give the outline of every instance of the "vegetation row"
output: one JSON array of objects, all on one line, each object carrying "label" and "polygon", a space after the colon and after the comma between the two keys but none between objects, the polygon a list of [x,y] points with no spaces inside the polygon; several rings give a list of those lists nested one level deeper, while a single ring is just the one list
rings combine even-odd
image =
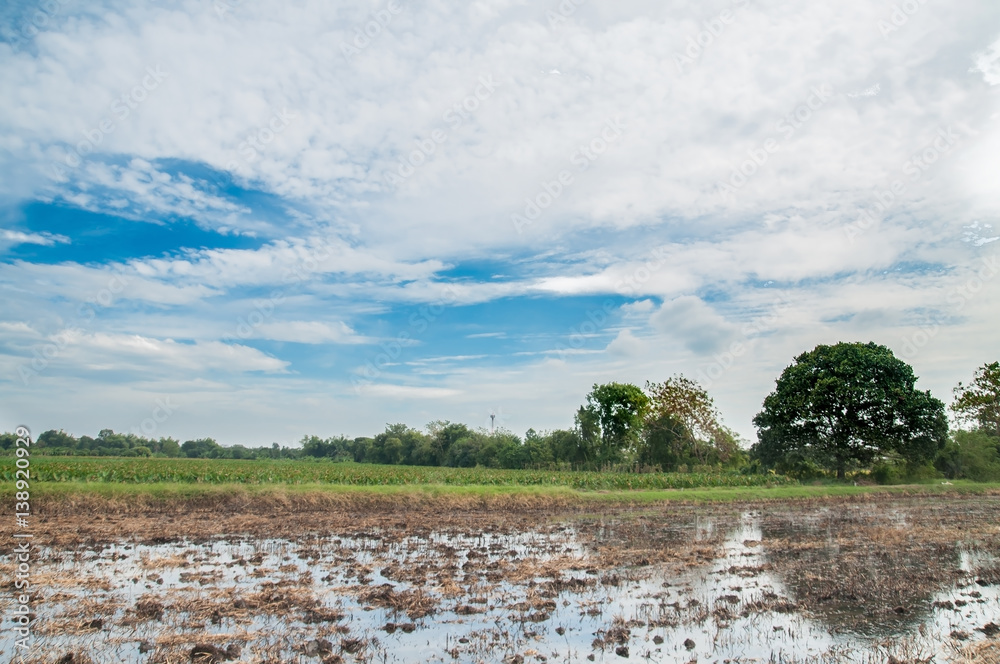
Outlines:
[{"label": "vegetation row", "polygon": [[[33,460],[32,472],[41,482],[178,483],[229,484],[307,484],[326,483],[359,486],[444,485],[461,486],[557,486],[583,490],[647,490],[722,487],[778,486],[798,483],[788,477],[772,474],[763,475],[734,472],[642,473],[619,472],[518,470],[405,466],[346,463],[318,463],[314,461],[293,460],[264,463],[250,460],[123,458],[42,457]],[[14,480],[14,470],[5,468],[0,475],[5,480]]]},{"label": "vegetation row", "polygon": [[[487,431],[445,421],[431,422],[423,431],[395,423],[373,437],[304,436],[297,447],[250,448],[240,445],[222,446],[210,438],[180,442],[171,438],[151,439],[104,429],[94,438],[49,429],[35,441],[35,454],[88,456],[183,457],[198,459],[323,459],[338,462],[441,468],[439,483],[452,482],[444,468],[477,468],[486,483],[551,483],[588,488],[677,488],[689,480],[647,479],[641,487],[627,484],[651,473],[696,472],[689,486],[722,485],[747,486],[748,476],[776,474],[806,479],[866,474],[883,483],[937,477],[1000,480],[1000,362],[985,364],[975,371],[971,384],[956,386],[951,411],[959,428],[951,431],[944,403],[926,391],[918,391],[912,367],[885,347],[871,343],[837,343],[802,353],[783,371],[754,420],[758,439],[751,447],[723,423],[712,399],[699,384],[681,375],[642,387],[616,382],[595,385],[575,414],[573,428],[542,432],[529,429],[523,438],[505,429]],[[93,466],[36,462],[35,468],[56,478],[83,474],[103,481],[136,481],[144,472],[155,478],[141,481],[261,481],[275,472],[248,464],[210,467],[97,464]],[[285,482],[329,481],[364,484],[425,482],[426,471],[376,472],[369,467],[323,468],[287,466]],[[617,471],[622,478],[598,480],[592,473],[561,480],[550,472],[563,471]],[[512,479],[490,476],[486,469],[537,471]],[[0,449],[14,448],[15,434],[0,434]],[[213,473],[234,479],[216,480]]]}]

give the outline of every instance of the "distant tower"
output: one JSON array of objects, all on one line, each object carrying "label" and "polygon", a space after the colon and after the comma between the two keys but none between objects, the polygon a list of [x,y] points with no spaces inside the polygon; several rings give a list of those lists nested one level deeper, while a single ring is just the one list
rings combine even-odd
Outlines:
[{"label": "distant tower", "polygon": [[491,412],[490,416],[491,422],[491,434],[495,432],[494,426],[495,418],[496,417],[495,413]]}]

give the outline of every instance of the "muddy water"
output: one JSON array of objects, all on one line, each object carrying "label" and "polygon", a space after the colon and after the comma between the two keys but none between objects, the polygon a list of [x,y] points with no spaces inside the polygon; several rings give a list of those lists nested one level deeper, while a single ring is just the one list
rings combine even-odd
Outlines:
[{"label": "muddy water", "polygon": [[[294,538],[234,537],[204,541],[124,541],[70,550],[48,547],[39,562],[35,661],[54,662],[72,651],[80,662],[187,662],[195,644],[241,647],[240,662],[575,662],[644,659],[657,662],[844,661],[949,661],[963,649],[990,638],[991,624],[1000,622],[1000,500],[984,499],[951,504],[911,502],[774,507],[730,510],[695,508],[538,518],[531,528],[484,528],[474,519],[465,527],[424,522],[405,527],[344,527]],[[4,661],[14,655],[13,634],[3,631],[0,644]]]}]

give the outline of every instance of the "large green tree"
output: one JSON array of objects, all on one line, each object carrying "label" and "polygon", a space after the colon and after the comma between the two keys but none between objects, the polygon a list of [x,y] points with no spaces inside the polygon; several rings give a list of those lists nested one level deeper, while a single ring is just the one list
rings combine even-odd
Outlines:
[{"label": "large green tree", "polygon": [[533,428],[529,428],[525,434],[524,443],[525,464],[530,467],[539,468],[551,466],[555,459],[549,436],[545,436],[538,433]]},{"label": "large green tree", "polygon": [[[632,384],[612,382],[601,385],[595,384],[591,392],[587,397],[587,405],[583,410],[595,414],[600,426],[601,434],[595,461],[600,465],[624,461],[628,455],[636,450],[643,424],[649,405],[649,398],[640,388]],[[584,419],[583,413],[578,413],[578,419]]]},{"label": "large green tree", "polygon": [[434,462],[426,465],[445,465],[451,446],[456,442],[468,436],[473,432],[464,424],[438,420],[426,425],[431,437],[430,445]]},{"label": "large green tree", "polygon": [[371,461],[378,463],[413,465],[417,463],[424,465],[429,457],[432,457],[430,437],[402,423],[387,424],[385,431],[376,435],[373,439],[371,448],[368,452]]},{"label": "large green tree", "polygon": [[950,408],[962,422],[975,422],[983,432],[1000,437],[1000,362],[992,362],[979,367],[974,375],[972,383],[966,386],[960,382],[954,391],[955,399]]},{"label": "large green tree", "polygon": [[[585,409],[581,408],[575,415],[576,426],[575,430],[555,430],[548,434],[547,439],[555,462],[562,463],[578,468],[586,467],[592,455],[591,451],[593,447],[587,444],[583,431],[588,422],[580,420],[582,410],[584,419],[590,417]],[[596,441],[599,437],[599,425],[595,424],[592,428],[591,440]]]},{"label": "large green tree", "polygon": [[[567,448],[564,452],[567,458],[580,465],[590,468],[597,465],[601,444],[601,430],[600,417],[595,407],[584,405],[577,410],[574,416],[574,431],[578,444],[575,450]],[[568,440],[563,440],[563,444],[573,444]]]},{"label": "large green tree", "polygon": [[835,472],[842,479],[848,467],[869,465],[883,454],[896,453],[913,462],[928,461],[946,443],[947,423],[943,403],[926,392],[916,390],[912,367],[894,356],[889,348],[872,343],[842,343],[820,346],[795,358],[777,380],[775,390],[765,398],[762,411],[752,420],[758,429],[758,441],[752,452],[764,465],[773,466],[796,455]]}]

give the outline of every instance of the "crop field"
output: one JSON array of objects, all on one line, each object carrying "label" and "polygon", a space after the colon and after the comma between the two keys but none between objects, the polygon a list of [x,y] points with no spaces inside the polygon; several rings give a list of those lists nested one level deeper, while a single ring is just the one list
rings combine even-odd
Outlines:
[{"label": "crop field", "polygon": [[[32,525],[31,620],[39,648],[20,661],[35,664],[319,663],[496,662],[511,664],[644,661],[657,662],[944,662],[987,664],[1000,655],[1000,486],[971,484],[912,487],[803,486],[783,476],[716,473],[635,474],[409,467],[326,462],[36,457],[31,458]],[[0,636],[0,659],[18,655],[12,631]],[[10,577],[19,569],[13,555],[2,554],[0,572]]]},{"label": "crop field", "polygon": [[[446,485],[451,486],[534,486],[565,487],[580,490],[652,490],[720,487],[768,487],[795,485],[795,480],[779,475],[746,475],[738,473],[626,473],[429,467],[298,461],[82,457],[33,457],[31,474],[40,482],[185,483],[216,484],[332,484],[358,486]],[[9,482],[14,480],[14,468],[5,468],[0,477]]]},{"label": "crop field", "polygon": [[[117,513],[111,505],[66,502],[46,504],[36,532],[33,599],[39,650],[24,661],[34,664],[178,664],[231,661],[243,663],[501,662],[523,664],[643,661],[656,662],[996,662],[1000,598],[1000,495],[901,497],[876,495],[802,503],[610,506],[598,511],[432,510],[403,500],[374,511],[260,502],[227,507],[169,504],[144,512]],[[0,637],[0,657],[15,654],[11,631]],[[14,560],[0,559],[4,574],[13,574]]]}]

